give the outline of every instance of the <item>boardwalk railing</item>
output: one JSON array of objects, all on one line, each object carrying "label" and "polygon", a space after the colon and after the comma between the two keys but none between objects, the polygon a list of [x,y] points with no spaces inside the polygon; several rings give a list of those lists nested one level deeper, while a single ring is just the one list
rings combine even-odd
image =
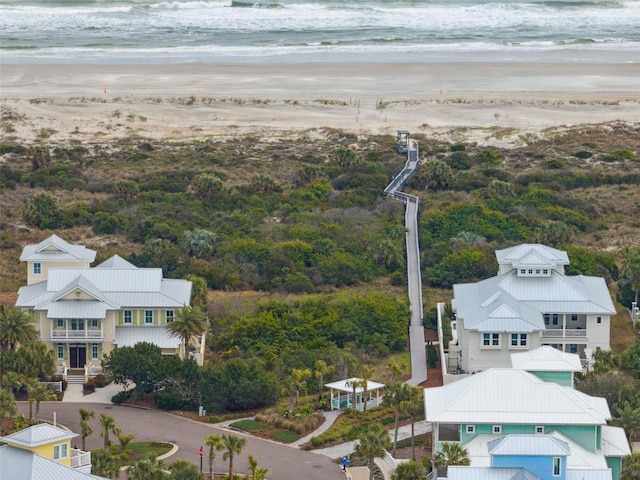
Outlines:
[{"label": "boardwalk railing", "polygon": [[425,345],[423,325],[423,308],[418,229],[418,197],[405,193],[401,191],[409,180],[417,171],[419,160],[419,146],[416,141],[412,141],[407,152],[407,161],[403,169],[391,181],[384,191],[384,193],[406,204],[405,217],[407,260],[408,292],[411,309],[411,320],[409,332],[412,378],[407,382],[415,386],[427,380]]}]

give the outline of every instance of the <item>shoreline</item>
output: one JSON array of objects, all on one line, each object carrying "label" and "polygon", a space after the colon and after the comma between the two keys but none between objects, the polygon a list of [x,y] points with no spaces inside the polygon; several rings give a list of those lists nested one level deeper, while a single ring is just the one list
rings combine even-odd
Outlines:
[{"label": "shoreline", "polygon": [[640,64],[466,63],[380,63],[231,64],[193,63],[158,65],[142,65],[28,64],[3,64],[0,79],[0,106],[16,119],[12,124],[13,132],[3,131],[2,136],[28,142],[40,142],[45,131],[50,142],[106,140],[134,135],[150,139],[227,138],[242,134],[276,135],[322,128],[334,128],[361,134],[395,134],[396,129],[407,129],[415,133],[455,136],[460,139],[506,145],[516,142],[518,134],[538,133],[549,129],[619,121],[640,123]]}]

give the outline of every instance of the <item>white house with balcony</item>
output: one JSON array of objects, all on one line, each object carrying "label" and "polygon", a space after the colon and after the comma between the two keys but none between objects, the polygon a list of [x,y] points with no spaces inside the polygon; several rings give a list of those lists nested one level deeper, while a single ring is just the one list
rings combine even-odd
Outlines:
[{"label": "white house with balcony", "polygon": [[511,365],[511,353],[527,351],[548,345],[565,352],[578,354],[584,366],[591,359],[592,353],[599,349],[610,350],[610,317],[616,313],[608,288],[603,278],[582,275],[566,276],[563,267],[570,263],[566,252],[540,244],[524,244],[496,251],[499,268],[497,276],[474,283],[454,285],[452,305],[456,315],[457,343],[449,347],[457,354],[451,356],[458,365],[448,365],[449,369],[458,367],[466,372],[475,372],[494,367],[507,367]]},{"label": "white house with balcony", "polygon": [[[99,372],[101,359],[114,348],[134,345],[139,342],[148,342],[158,345],[164,354],[176,354],[181,352],[181,339],[170,335],[166,326],[182,308],[190,303],[192,285],[190,281],[163,278],[161,268],[139,268],[116,255],[96,267],[91,268],[96,252],[85,247],[67,242],[56,235],[52,235],[38,244],[24,247],[20,260],[27,263],[27,286],[20,288],[16,305],[30,312],[41,341],[48,343],[55,352],[60,372],[66,374],[68,369],[85,369],[85,377]],[[204,349],[204,332],[198,346]],[[200,362],[203,354],[195,356]]]}]

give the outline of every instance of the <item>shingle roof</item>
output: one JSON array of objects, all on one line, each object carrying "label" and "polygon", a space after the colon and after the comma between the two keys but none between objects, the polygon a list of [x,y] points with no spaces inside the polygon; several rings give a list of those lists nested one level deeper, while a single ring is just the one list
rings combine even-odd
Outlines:
[{"label": "shingle roof", "polygon": [[73,245],[54,234],[36,245],[25,245],[19,261],[79,261],[91,263],[95,260],[96,252],[81,245]]},{"label": "shingle roof", "polygon": [[571,452],[568,443],[548,435],[525,435],[509,434],[488,442],[487,448],[490,455],[513,456],[525,455],[526,456],[568,456]]},{"label": "shingle roof", "polygon": [[524,352],[511,353],[511,362],[513,368],[529,371],[545,371],[582,372],[582,367],[579,356],[575,354],[563,352],[555,348],[548,346],[543,346],[532,350]]},{"label": "shingle roof", "polygon": [[58,441],[61,441],[77,437],[78,434],[59,428],[49,424],[38,424],[0,438],[4,442],[31,448]]},{"label": "shingle roof", "polygon": [[611,416],[606,400],[598,397],[591,397],[569,387],[565,387],[552,382],[545,382],[534,375],[523,370],[494,368],[478,373],[444,386],[425,389],[426,420],[430,422],[445,423],[474,423],[548,425],[605,425]]},{"label": "shingle roof", "polygon": [[0,448],[0,480],[105,480],[105,478],[85,473],[42,456],[28,450],[13,447],[9,445],[5,445]]}]

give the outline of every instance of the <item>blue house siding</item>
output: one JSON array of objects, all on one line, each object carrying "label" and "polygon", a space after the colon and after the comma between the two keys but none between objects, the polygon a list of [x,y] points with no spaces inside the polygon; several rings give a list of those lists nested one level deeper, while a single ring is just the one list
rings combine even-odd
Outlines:
[{"label": "blue house siding", "polygon": [[618,457],[605,457],[607,464],[607,466],[611,469],[612,473],[612,480],[619,480],[621,475],[622,459]]},{"label": "blue house siding", "polygon": [[544,381],[548,382],[552,382],[558,384],[562,386],[572,387],[573,372],[547,371],[532,371],[528,373],[530,373],[534,375]]},{"label": "blue house siding", "polygon": [[560,457],[560,475],[556,476],[553,475],[553,456],[528,456],[520,455],[498,456],[492,456],[492,467],[506,467],[525,468],[543,480],[565,480],[566,462],[566,457]]}]

